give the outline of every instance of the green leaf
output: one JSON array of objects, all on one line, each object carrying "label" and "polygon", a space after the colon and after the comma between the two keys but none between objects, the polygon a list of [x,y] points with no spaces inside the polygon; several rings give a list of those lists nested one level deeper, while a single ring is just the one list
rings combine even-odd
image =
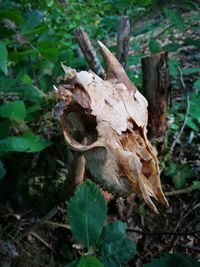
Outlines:
[{"label": "green leaf", "polygon": [[6,173],[6,171],[4,167],[4,165],[0,159],[0,179],[3,178]]},{"label": "green leaf", "polygon": [[195,81],[193,85],[194,88],[199,89],[200,89],[200,79],[199,79]]},{"label": "green leaf", "polygon": [[6,76],[0,76],[0,91],[6,93],[15,92],[19,94],[24,97],[28,98],[30,100],[28,101],[35,102],[40,101],[45,94],[36,87],[31,84],[22,84],[21,80],[21,76],[20,79],[12,79]]},{"label": "green leaf", "polygon": [[26,114],[26,109],[23,101],[16,101],[8,103],[1,105],[0,107],[0,116],[4,118],[8,118],[12,120],[23,119],[25,118]]},{"label": "green leaf", "polygon": [[103,265],[96,257],[92,256],[82,256],[79,261],[77,267],[103,267]]},{"label": "green leaf", "polygon": [[23,84],[29,85],[32,84],[32,79],[30,78],[31,77],[26,74],[25,74],[21,77],[21,82],[22,80]]},{"label": "green leaf", "polygon": [[190,100],[190,107],[189,114],[191,117],[191,118],[195,119],[199,119],[200,117],[200,111],[199,107],[200,99],[200,94],[196,94],[192,96]]},{"label": "green leaf", "polygon": [[38,53],[38,51],[36,50],[31,49],[27,49],[23,51],[14,52],[10,52],[9,55],[9,59],[10,61],[14,61],[16,63],[17,61],[25,58],[25,56],[37,55]]},{"label": "green leaf", "polygon": [[38,10],[33,10],[35,11],[31,11],[26,14],[27,21],[26,19],[25,25],[22,30],[23,33],[25,33],[33,29],[43,21],[43,14],[42,12]]},{"label": "green leaf", "polygon": [[198,127],[197,126],[191,117],[188,117],[187,120],[187,125],[192,129],[195,131],[198,131]]},{"label": "green leaf", "polygon": [[0,154],[17,151],[18,152],[27,152],[27,153],[31,152],[33,153],[38,152],[44,149],[52,144],[50,141],[45,140],[39,136],[35,135],[34,134],[30,132],[26,132],[25,134],[19,137],[8,137],[4,139],[0,140]]},{"label": "green leaf", "polygon": [[176,43],[172,43],[165,45],[163,48],[163,50],[167,50],[169,52],[176,52],[180,46],[180,44]]},{"label": "green leaf", "polygon": [[149,44],[149,48],[152,53],[157,53],[161,51],[160,45],[157,41],[153,40],[150,40]]},{"label": "green leaf", "polygon": [[169,67],[170,75],[174,76],[178,74],[177,66],[178,67],[180,67],[180,62],[177,60],[173,58],[170,58],[168,62]]},{"label": "green leaf", "polygon": [[19,25],[23,24],[24,22],[22,17],[19,11],[15,9],[3,9],[1,10],[0,11],[0,17],[1,19],[5,19],[5,18],[15,22]]},{"label": "green leaf", "polygon": [[38,44],[38,48],[41,54],[41,55],[50,60],[51,60],[55,59],[58,55],[58,50],[55,43],[54,43],[50,41],[43,41]]},{"label": "green leaf", "polygon": [[9,119],[1,119],[0,124],[1,124],[0,131],[0,139],[6,138],[7,137],[9,132],[10,124],[11,123]]},{"label": "green leaf", "polygon": [[3,42],[0,42],[0,68],[4,73],[6,76],[8,73],[7,67],[8,61],[8,54],[6,46]]},{"label": "green leaf", "polygon": [[154,260],[150,263],[144,264],[144,267],[174,267],[172,266],[181,267],[200,267],[200,263],[199,263],[192,258],[187,256],[183,254],[165,254],[164,257],[163,257],[159,259],[152,259]]},{"label": "green leaf", "polygon": [[89,180],[87,180],[79,186],[77,188],[74,195],[70,200],[68,208],[68,214],[67,218],[69,223],[71,227],[71,230],[74,236],[80,243],[89,248],[91,245],[95,244],[99,236],[103,226],[106,216],[107,209],[106,202],[103,196],[98,188],[94,183]]},{"label": "green leaf", "polygon": [[116,221],[111,223],[110,223],[104,226],[100,236],[97,243],[99,247],[103,245],[105,244],[103,243],[108,243],[117,241],[122,240],[125,234],[126,224],[120,221]]},{"label": "green leaf", "polygon": [[175,189],[179,189],[183,187],[189,178],[192,178],[194,174],[190,167],[191,166],[185,165],[183,166],[179,166],[178,168],[172,177],[173,181],[175,185]]},{"label": "green leaf", "polygon": [[104,264],[105,267],[117,267],[127,263],[135,254],[136,252],[136,247],[135,243],[131,240],[127,238],[124,238],[124,239],[110,243],[105,243],[101,250],[101,254],[102,256],[101,260]]},{"label": "green leaf", "polygon": [[189,39],[185,39],[185,43],[189,45],[193,45],[200,48],[200,38],[198,39],[193,39],[187,38]]},{"label": "green leaf", "polygon": [[187,69],[183,69],[181,70],[183,74],[191,74],[200,72],[200,68],[185,68]]},{"label": "green leaf", "polygon": [[184,31],[184,23],[180,14],[181,13],[174,9],[165,8],[165,10],[164,11],[167,17],[172,23],[173,24],[181,31]]}]

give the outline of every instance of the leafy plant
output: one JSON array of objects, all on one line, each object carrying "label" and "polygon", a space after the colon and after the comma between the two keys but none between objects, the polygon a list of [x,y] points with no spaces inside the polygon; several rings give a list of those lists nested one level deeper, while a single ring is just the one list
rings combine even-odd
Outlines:
[{"label": "leafy plant", "polygon": [[6,171],[2,162],[1,160],[0,162],[0,179],[5,175]]},{"label": "leafy plant", "polygon": [[7,59],[8,55],[7,50],[5,43],[1,42],[0,43],[0,68],[4,73],[6,76],[8,71],[7,68]]},{"label": "leafy plant", "polygon": [[188,180],[194,176],[194,173],[189,165],[186,165],[182,166],[179,164],[175,164],[177,163],[170,162],[169,167],[165,170],[165,174],[168,176],[172,177],[172,179],[174,183],[175,189],[181,189],[184,185],[185,187],[186,182],[188,182]]},{"label": "leafy plant", "polygon": [[78,242],[87,248],[87,251],[84,256],[74,262],[67,264],[66,267],[73,266],[79,266],[83,267],[90,266],[102,266],[109,267],[120,266],[127,263],[136,253],[136,247],[133,241],[125,236],[126,225],[120,221],[117,221],[104,225],[106,217],[107,208],[106,201],[96,185],[89,180],[87,180],[76,189],[74,196],[70,199],[68,207],[67,219],[70,225],[73,236]]},{"label": "leafy plant", "polygon": [[184,267],[199,267],[200,265],[200,263],[199,263],[192,258],[182,254],[165,254],[162,258],[158,259],[154,259],[151,263],[144,264],[144,267],[172,267],[174,266],[179,267],[177,266]]}]

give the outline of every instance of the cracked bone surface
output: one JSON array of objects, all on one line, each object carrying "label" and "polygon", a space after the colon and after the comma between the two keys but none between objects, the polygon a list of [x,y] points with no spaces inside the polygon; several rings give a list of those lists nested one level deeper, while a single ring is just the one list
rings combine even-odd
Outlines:
[{"label": "cracked bone surface", "polygon": [[[153,197],[162,204],[167,207],[168,203],[163,193],[160,182],[160,173],[156,153],[147,138],[147,121],[148,117],[147,108],[147,101],[131,82],[120,64],[108,49],[99,41],[100,49],[107,65],[107,80],[103,80],[91,71],[85,71],[77,72],[69,67],[63,66],[65,73],[65,84],[58,87],[58,94],[62,101],[62,110],[60,118],[62,128],[65,139],[71,149],[83,153],[86,160],[86,167],[95,181],[110,192],[122,196],[127,196],[131,193],[134,192],[146,202],[148,206],[156,212],[158,212],[152,200]],[[81,141],[85,136],[87,139],[87,144],[82,144]]]}]

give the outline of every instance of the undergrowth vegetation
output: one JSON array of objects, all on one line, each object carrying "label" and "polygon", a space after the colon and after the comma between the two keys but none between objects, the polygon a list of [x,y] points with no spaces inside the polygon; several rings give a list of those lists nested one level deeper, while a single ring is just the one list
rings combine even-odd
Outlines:
[{"label": "undergrowth vegetation", "polygon": [[[102,40],[114,53],[116,49],[116,38],[117,24],[121,15],[129,15],[131,22],[131,35],[127,71],[130,78],[137,87],[142,91],[142,81],[141,58],[149,54],[153,54],[165,50],[169,53],[169,66],[171,78],[171,91],[169,97],[168,117],[164,151],[160,159],[163,176],[167,179],[166,191],[186,190],[194,187],[200,189],[200,182],[198,177],[200,170],[198,157],[200,150],[199,146],[200,102],[200,72],[199,59],[200,40],[199,36],[200,28],[199,22],[200,12],[198,1],[170,1],[166,4],[162,1],[148,0],[142,1],[120,0],[84,1],[80,0],[40,1],[30,1],[26,0],[10,1],[0,1],[0,146],[1,214],[17,211],[21,212],[30,209],[42,216],[55,206],[66,201],[69,197],[66,189],[73,178],[73,161],[76,156],[66,147],[58,124],[52,117],[52,110],[57,101],[53,94],[53,85],[58,83],[63,76],[62,63],[78,70],[88,69],[87,62],[80,54],[78,45],[75,40],[73,30],[80,26],[84,27],[96,48],[96,40]],[[66,266],[123,266],[136,254],[136,244],[130,239],[125,237],[126,225],[120,221],[115,222],[104,225],[107,210],[105,201],[95,185],[87,180],[84,184],[79,187],[69,202],[67,217],[73,236],[81,245],[82,256],[77,257],[70,246],[64,258],[63,262],[69,262],[77,258],[75,262]],[[180,266],[196,266],[193,260],[181,254],[167,254],[160,260],[156,260],[143,266],[171,266],[172,262],[180,261]],[[83,227],[87,233],[80,229],[80,220],[84,223],[84,219],[88,214],[88,222]],[[1,239],[5,238],[2,227]],[[55,262],[48,266],[58,266]],[[84,202],[85,210],[82,206],[80,201]],[[91,199],[97,199],[94,204]],[[114,233],[111,237],[108,232]],[[87,201],[84,200],[88,193]],[[172,150],[174,139],[175,145]]]}]

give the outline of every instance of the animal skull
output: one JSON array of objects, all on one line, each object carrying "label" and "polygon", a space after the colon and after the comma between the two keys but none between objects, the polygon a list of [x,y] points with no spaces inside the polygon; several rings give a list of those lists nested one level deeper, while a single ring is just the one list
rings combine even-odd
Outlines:
[{"label": "animal skull", "polygon": [[[121,65],[108,49],[99,41],[101,52],[107,63],[107,79],[103,80],[91,71],[85,71],[77,72],[69,67],[63,66],[66,76],[65,78],[66,84],[59,87],[58,92],[59,97],[63,99],[64,104],[60,118],[63,132],[66,141],[72,150],[79,151],[83,154],[86,160],[86,166],[89,170],[93,178],[102,186],[112,193],[116,193],[121,196],[127,196],[133,191],[139,196],[144,199],[148,206],[156,212],[158,212],[150,197],[154,198],[167,207],[168,203],[162,191],[160,180],[160,173],[156,153],[147,138],[147,101],[130,81]],[[76,132],[81,129],[84,129],[87,140],[86,144],[74,138],[73,126]],[[69,121],[74,115],[78,118],[79,124]]]}]

